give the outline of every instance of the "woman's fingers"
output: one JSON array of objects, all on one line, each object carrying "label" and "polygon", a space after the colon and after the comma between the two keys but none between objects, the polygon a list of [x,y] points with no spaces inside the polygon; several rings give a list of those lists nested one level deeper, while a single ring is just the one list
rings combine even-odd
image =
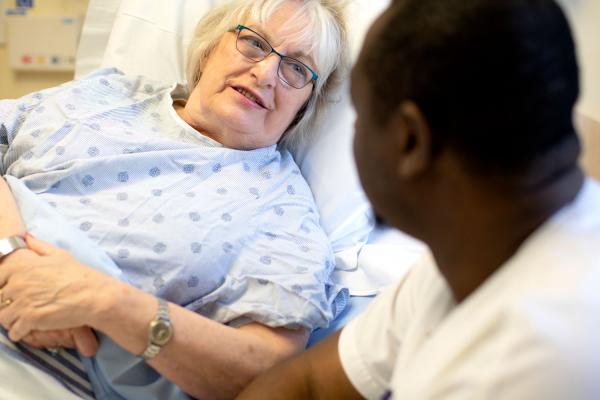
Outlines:
[{"label": "woman's fingers", "polygon": [[83,355],[89,357],[95,355],[97,351],[98,347],[98,342],[96,337],[94,333],[91,328],[87,327],[81,327],[79,328],[75,328],[70,330],[74,344],[78,351]]},{"label": "woman's fingers", "polygon": [[38,239],[34,238],[31,234],[27,233],[25,236],[25,241],[29,249],[33,250],[35,252],[40,255],[49,255],[57,248],[52,245],[48,243]]}]

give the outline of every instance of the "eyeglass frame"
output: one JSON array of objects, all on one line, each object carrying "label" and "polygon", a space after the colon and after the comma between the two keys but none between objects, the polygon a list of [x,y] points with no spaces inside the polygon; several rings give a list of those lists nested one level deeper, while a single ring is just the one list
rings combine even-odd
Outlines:
[{"label": "eyeglass frame", "polygon": [[[281,53],[275,50],[273,46],[261,35],[259,33],[248,27],[240,24],[236,25],[238,26],[232,27],[230,31],[237,31],[236,40],[236,50],[246,58],[253,62],[260,62],[264,60],[269,56],[274,53],[280,57],[277,73],[280,80],[291,87],[297,89],[301,89],[307,86],[308,84],[316,82],[318,78],[318,74],[306,64],[299,60]],[[239,36],[243,29],[248,30],[256,35],[261,39],[270,47],[271,51],[266,54],[262,59],[258,60],[249,57],[239,50],[238,45]],[[281,63],[284,58],[292,60],[295,62],[299,63],[308,69],[312,76],[302,87],[296,87],[290,84],[280,73],[280,69]]]}]

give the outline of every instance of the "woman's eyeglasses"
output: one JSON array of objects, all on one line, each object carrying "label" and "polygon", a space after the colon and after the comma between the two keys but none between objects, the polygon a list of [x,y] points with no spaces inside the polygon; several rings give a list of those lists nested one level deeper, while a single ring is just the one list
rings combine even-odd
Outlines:
[{"label": "woman's eyeglasses", "polygon": [[290,86],[299,89],[304,87],[313,81],[317,80],[318,76],[310,67],[298,60],[277,52],[264,38],[250,28],[242,25],[238,25],[232,30],[237,30],[236,49],[243,55],[254,62],[258,62],[263,60],[271,54],[275,53],[281,58],[278,67],[278,75],[281,80]]}]

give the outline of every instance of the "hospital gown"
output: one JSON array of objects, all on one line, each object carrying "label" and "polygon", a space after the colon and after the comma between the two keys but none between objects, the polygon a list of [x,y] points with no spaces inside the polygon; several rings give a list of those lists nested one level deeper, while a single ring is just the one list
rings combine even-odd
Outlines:
[{"label": "hospital gown", "polygon": [[289,152],[275,145],[250,151],[228,149],[195,131],[178,117],[171,106],[176,85],[165,85],[139,77],[128,77],[113,69],[102,69],[84,78],[16,100],[0,101],[0,172],[18,178],[32,191],[56,209],[104,250],[122,271],[124,278],[135,286],[220,322],[235,325],[256,321],[272,326],[303,327],[311,329],[326,325],[344,307],[347,291],[333,284],[329,276],[334,268],[332,252],[326,236],[319,224],[319,215],[309,188]]}]

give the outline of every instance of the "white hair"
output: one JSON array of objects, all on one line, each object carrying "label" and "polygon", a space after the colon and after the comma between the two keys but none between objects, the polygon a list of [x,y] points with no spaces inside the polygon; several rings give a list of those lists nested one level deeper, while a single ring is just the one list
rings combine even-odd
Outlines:
[{"label": "white hair", "polygon": [[289,39],[291,43],[312,43],[306,51],[315,60],[318,77],[312,93],[307,102],[284,133],[279,143],[292,151],[300,144],[310,139],[312,133],[316,131],[320,119],[331,99],[331,93],[340,83],[349,66],[348,38],[344,12],[347,4],[347,0],[230,0],[212,9],[199,21],[188,49],[187,79],[190,93],[198,83],[206,60],[226,32],[249,19],[254,22],[264,25],[283,4],[292,1],[299,3],[298,11],[291,19],[283,33],[287,37],[278,39]]}]

